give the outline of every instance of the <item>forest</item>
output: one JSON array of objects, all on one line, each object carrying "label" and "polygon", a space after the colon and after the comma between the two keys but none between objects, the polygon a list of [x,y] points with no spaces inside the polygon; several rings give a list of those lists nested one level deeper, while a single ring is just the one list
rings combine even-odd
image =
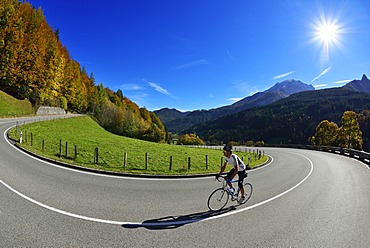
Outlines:
[{"label": "forest", "polygon": [[267,144],[310,144],[310,139],[315,133],[316,127],[322,120],[329,120],[341,126],[343,113],[350,110],[356,112],[358,121],[363,135],[363,149],[369,151],[370,123],[370,94],[353,91],[342,88],[329,89],[303,92],[294,94],[289,97],[263,107],[258,107],[220,118],[214,121],[197,125],[185,131],[185,133],[197,133],[202,139],[211,143],[219,143],[220,140],[226,142],[235,141],[241,143],[245,143],[248,141],[263,141]]},{"label": "forest", "polygon": [[55,30],[48,24],[41,8],[36,9],[29,3],[16,0],[0,0],[0,90],[20,100],[28,99],[35,110],[40,106],[48,106],[61,107],[69,112],[82,113],[90,113],[106,129],[116,134],[157,142],[164,141],[166,132],[164,127],[158,116],[144,108],[140,108],[133,102],[124,96],[121,90],[115,92],[105,87],[101,84],[96,85],[93,73],[88,75],[86,68],[80,66],[78,62],[72,59],[67,49],[59,39],[60,29]]}]

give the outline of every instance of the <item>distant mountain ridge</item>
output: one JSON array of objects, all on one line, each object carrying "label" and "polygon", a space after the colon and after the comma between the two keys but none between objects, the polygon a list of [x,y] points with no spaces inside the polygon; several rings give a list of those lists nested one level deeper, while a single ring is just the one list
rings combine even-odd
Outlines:
[{"label": "distant mountain ridge", "polygon": [[361,80],[354,80],[350,82],[344,86],[343,87],[343,88],[359,92],[370,93],[370,81],[364,73]]},{"label": "distant mountain ridge", "polygon": [[268,144],[285,144],[289,143],[298,144],[309,144],[309,138],[314,135],[316,127],[321,121],[326,120],[333,121],[339,126],[341,123],[341,117],[345,111],[355,111],[358,115],[358,120],[363,136],[363,149],[368,151],[370,147],[370,81],[364,74],[361,80],[354,80],[342,87],[333,88],[311,91],[306,91],[294,94],[268,105],[246,110],[208,122],[198,124],[184,131],[188,133],[195,133],[205,140],[215,144],[221,141],[225,142],[232,141],[245,142],[248,140],[252,140],[256,141],[261,140]]},{"label": "distant mountain ridge", "polygon": [[309,144],[309,138],[315,134],[315,130],[320,121],[327,120],[334,122],[340,127],[342,115],[346,111],[355,111],[358,115],[358,119],[363,136],[363,149],[368,151],[370,146],[370,93],[362,92],[351,90],[345,87],[308,91],[297,93],[268,105],[246,110],[208,122],[199,124],[192,127],[184,131],[187,133],[196,133],[200,138],[213,144],[217,144],[221,141],[225,143],[230,141],[245,142],[250,140],[255,141],[263,141],[267,144]]},{"label": "distant mountain ridge", "polygon": [[257,93],[251,96],[245,98],[231,105],[208,110],[200,110],[184,112],[181,112],[175,109],[165,108],[154,112],[161,120],[169,132],[177,133],[194,125],[205,122],[214,120],[224,116],[242,111],[255,107],[264,106],[299,92],[315,90],[315,88],[311,85],[306,84],[298,80],[291,79],[277,83],[266,91]]}]

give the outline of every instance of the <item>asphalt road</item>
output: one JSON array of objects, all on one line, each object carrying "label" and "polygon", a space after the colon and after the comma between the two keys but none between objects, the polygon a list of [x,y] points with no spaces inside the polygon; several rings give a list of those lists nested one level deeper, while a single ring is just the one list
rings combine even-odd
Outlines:
[{"label": "asphalt road", "polygon": [[145,179],[109,176],[89,173],[59,167],[33,158],[21,152],[7,142],[3,134],[5,130],[16,123],[16,119],[0,119],[0,247],[218,247],[227,246],[250,247],[370,247],[370,172],[369,167],[355,160],[338,155],[314,151],[265,148],[264,152],[274,159],[270,164],[259,169],[251,171],[247,180],[253,184],[254,192],[250,200],[245,205],[239,206],[230,202],[224,212],[208,212],[207,201],[209,194],[220,185],[212,177],[180,179]]}]

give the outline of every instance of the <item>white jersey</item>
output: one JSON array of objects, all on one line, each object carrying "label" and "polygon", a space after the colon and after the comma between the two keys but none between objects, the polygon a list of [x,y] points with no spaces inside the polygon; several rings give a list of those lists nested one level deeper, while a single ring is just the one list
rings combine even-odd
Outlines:
[{"label": "white jersey", "polygon": [[227,158],[226,156],[226,162],[228,162],[232,167],[236,167],[234,166],[238,165],[238,171],[242,171],[246,169],[246,167],[242,160],[235,154],[231,154],[230,158]]}]

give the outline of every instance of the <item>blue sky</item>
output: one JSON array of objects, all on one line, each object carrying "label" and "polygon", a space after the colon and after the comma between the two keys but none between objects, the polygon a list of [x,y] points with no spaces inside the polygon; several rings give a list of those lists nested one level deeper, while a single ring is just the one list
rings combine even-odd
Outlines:
[{"label": "blue sky", "polygon": [[93,0],[65,1],[43,0],[28,0],[36,8],[41,6],[48,22],[54,29],[59,28],[61,41],[67,48],[73,58],[86,68],[88,74],[93,73],[97,84],[102,83],[114,91],[121,89],[126,97],[149,110],[154,110],[166,107],[186,110],[209,109],[231,104],[235,101],[267,89],[276,83],[289,79],[295,79],[314,86],[318,89],[341,86],[353,79],[360,79],[364,73],[370,77],[370,0],[335,0],[329,1],[307,0],[235,0],[231,1],[219,0],[157,0],[115,0],[103,1]]}]

